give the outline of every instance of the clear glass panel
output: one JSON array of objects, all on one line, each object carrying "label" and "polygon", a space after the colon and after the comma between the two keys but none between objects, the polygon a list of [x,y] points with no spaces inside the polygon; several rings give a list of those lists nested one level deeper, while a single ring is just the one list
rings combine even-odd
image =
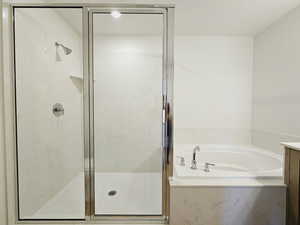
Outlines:
[{"label": "clear glass panel", "polygon": [[162,38],[163,18],[162,14],[125,14],[117,15],[95,13],[93,18],[94,58],[94,117],[95,169],[95,212],[99,215],[162,215],[162,210],[162,72],[162,62],[163,42]]},{"label": "clear glass panel", "polygon": [[84,191],[83,168],[83,141],[82,70],[82,10],[77,8],[15,8],[15,38],[16,70],[16,91],[18,166],[19,215],[20,219],[77,219],[84,218]]}]

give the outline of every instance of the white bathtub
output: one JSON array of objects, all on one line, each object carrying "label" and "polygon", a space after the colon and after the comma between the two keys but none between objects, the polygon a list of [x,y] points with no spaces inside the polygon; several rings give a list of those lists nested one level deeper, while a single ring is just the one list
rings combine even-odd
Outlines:
[{"label": "white bathtub", "polygon": [[[283,160],[282,155],[273,153],[253,146],[239,146],[217,145],[200,145],[200,152],[197,152],[197,157],[196,157],[198,169],[195,170],[191,169],[191,164],[193,148],[196,145],[180,145],[175,148],[175,157],[174,172],[175,178],[181,178],[185,179],[196,178],[266,178],[276,178],[274,179],[282,178],[283,173],[282,168]],[[210,167],[210,172],[203,171],[205,162],[216,164]],[[185,166],[180,165],[180,161],[179,157],[185,157]]]},{"label": "white bathtub", "polygon": [[[194,145],[175,145],[174,154],[175,158],[174,169],[174,176],[169,178],[171,190],[170,191],[170,224],[174,225],[193,224],[213,224],[264,224],[283,225],[285,220],[286,190],[286,186],[283,181],[282,172],[282,156],[280,155],[250,146],[201,145],[200,150],[197,154],[198,169],[194,170],[190,168],[191,164],[192,154]],[[203,172],[205,162],[214,163],[217,165],[210,168],[210,172]],[[185,157],[186,165],[181,167],[180,160],[175,156],[181,156]]]}]

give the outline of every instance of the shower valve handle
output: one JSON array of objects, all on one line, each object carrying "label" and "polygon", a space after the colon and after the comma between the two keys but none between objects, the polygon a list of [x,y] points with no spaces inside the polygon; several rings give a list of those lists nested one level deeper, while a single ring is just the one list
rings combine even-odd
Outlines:
[{"label": "shower valve handle", "polygon": [[205,173],[206,172],[210,172],[210,166],[215,166],[215,164],[214,163],[210,163],[206,162],[204,168]]},{"label": "shower valve handle", "polygon": [[185,158],[181,156],[178,156],[176,157],[180,159],[180,164],[181,166],[185,166]]}]

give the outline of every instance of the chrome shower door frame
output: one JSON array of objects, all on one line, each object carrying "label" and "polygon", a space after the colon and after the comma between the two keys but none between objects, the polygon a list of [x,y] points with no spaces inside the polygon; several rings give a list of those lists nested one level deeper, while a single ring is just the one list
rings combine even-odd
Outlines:
[{"label": "chrome shower door frame", "polygon": [[[173,175],[173,80],[174,66],[173,53],[174,15],[174,5],[129,4],[100,4],[78,3],[7,3],[4,8],[8,11],[8,17],[3,21],[5,33],[4,31],[4,53],[7,63],[4,67],[4,82],[9,85],[4,86],[5,102],[6,102],[5,113],[6,125],[5,123],[6,135],[5,137],[7,181],[8,220],[9,225],[24,224],[94,224],[98,222],[118,222],[122,223],[137,222],[143,222],[147,223],[156,222],[167,223],[169,216],[170,190],[168,178]],[[83,49],[83,110],[84,132],[84,172],[85,194],[85,218],[79,220],[53,219],[34,220],[28,219],[23,220],[19,218],[18,205],[18,194],[17,151],[16,108],[15,90],[16,86],[15,81],[16,71],[15,67],[14,16],[13,12],[15,7],[48,8],[81,8],[83,21],[82,25]],[[109,12],[113,9],[117,9],[123,12],[149,14],[158,13],[163,15],[163,78],[162,82],[163,98],[162,110],[163,114],[162,127],[162,148],[163,152],[162,163],[162,205],[162,216],[97,216],[95,213],[95,191],[94,187],[95,183],[94,150],[94,108],[93,69],[93,48],[92,17],[93,13]]]},{"label": "chrome shower door frame", "polygon": [[[88,27],[88,36],[84,46],[88,45],[88,67],[87,71],[88,77],[88,92],[89,111],[89,156],[85,159],[86,163],[89,159],[89,174],[86,174],[86,179],[91,181],[87,184],[91,186],[85,188],[90,192],[85,194],[90,197],[90,202],[86,202],[86,215],[90,220],[113,221],[128,222],[132,221],[137,222],[158,222],[165,223],[168,221],[169,213],[169,200],[170,191],[168,177],[172,175],[173,170],[172,165],[173,161],[172,157],[173,147],[173,65],[173,43],[174,21],[174,6],[167,7],[157,6],[151,7],[147,6],[127,5],[128,6],[100,7],[89,7],[84,10],[84,27]],[[162,96],[163,100],[162,107],[162,144],[161,149],[163,150],[162,165],[162,215],[125,215],[96,215],[95,208],[95,165],[94,132],[94,65],[93,14],[106,14],[110,13],[112,9],[120,11],[121,13],[136,14],[161,14],[163,17],[163,36],[162,77]]]}]

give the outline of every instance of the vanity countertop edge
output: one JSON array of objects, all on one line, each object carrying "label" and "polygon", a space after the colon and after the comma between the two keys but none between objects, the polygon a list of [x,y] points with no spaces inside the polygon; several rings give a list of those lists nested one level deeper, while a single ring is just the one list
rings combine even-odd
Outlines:
[{"label": "vanity countertop edge", "polygon": [[300,142],[281,142],[280,144],[291,149],[297,150],[300,151]]}]

